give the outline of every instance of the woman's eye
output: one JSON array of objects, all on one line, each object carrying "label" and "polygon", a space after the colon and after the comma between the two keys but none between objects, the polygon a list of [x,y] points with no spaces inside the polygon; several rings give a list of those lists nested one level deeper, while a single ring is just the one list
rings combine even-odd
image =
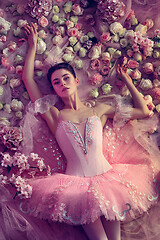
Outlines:
[{"label": "woman's eye", "polygon": [[54,84],[55,85],[59,84],[59,81],[55,81]]},{"label": "woman's eye", "polygon": [[65,77],[64,79],[66,82],[69,78],[70,77]]}]

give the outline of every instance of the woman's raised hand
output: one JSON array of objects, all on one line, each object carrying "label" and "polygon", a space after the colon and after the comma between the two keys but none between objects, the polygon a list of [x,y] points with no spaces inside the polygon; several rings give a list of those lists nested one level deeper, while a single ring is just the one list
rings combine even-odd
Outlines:
[{"label": "woman's raised hand", "polygon": [[31,23],[30,25],[26,25],[25,29],[25,33],[28,39],[28,42],[30,47],[35,46],[36,46],[38,37],[38,31],[37,33],[38,25],[35,23]]},{"label": "woman's raised hand", "polygon": [[127,68],[126,65],[121,65],[121,67],[118,63],[117,70],[116,68],[117,72],[117,73],[119,77],[119,78],[125,82],[127,82],[125,81],[129,82],[127,81],[132,82],[132,80],[130,76],[129,76],[127,72]]}]

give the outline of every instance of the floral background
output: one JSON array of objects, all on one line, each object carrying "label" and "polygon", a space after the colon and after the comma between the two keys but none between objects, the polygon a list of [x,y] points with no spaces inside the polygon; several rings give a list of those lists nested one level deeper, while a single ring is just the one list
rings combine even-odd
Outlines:
[{"label": "floral background", "polygon": [[[30,186],[25,183],[25,178],[40,175],[49,175],[56,171],[64,172],[65,166],[65,161],[54,138],[50,135],[43,122],[40,128],[34,129],[36,133],[40,130],[39,135],[34,140],[34,144],[30,142],[34,147],[24,151],[24,138],[23,131],[24,121],[30,100],[22,80],[22,74],[25,58],[27,51],[27,42],[24,27],[32,22],[38,23],[38,43],[35,64],[35,73],[34,77],[41,89],[44,95],[52,94],[52,90],[46,79],[46,73],[50,66],[61,61],[69,62],[76,70],[77,75],[80,81],[79,91],[80,97],[84,100],[88,99],[92,101],[108,94],[117,93],[123,95],[130,101],[130,94],[121,80],[116,77],[116,66],[117,62],[124,63],[128,68],[128,73],[132,78],[135,85],[143,95],[149,108],[155,115],[160,116],[160,27],[158,24],[158,1],[154,1],[150,4],[146,1],[131,1],[105,0],[101,1],[81,0],[74,0],[70,1],[62,0],[45,0],[5,1],[0,0],[0,136],[1,144],[0,143],[1,154],[0,181],[3,186],[11,185],[15,188],[14,199],[17,194],[22,198],[27,198],[31,196],[32,190]],[[137,233],[137,228],[134,233],[130,233],[130,239],[136,239]],[[133,227],[132,223],[128,223],[124,229],[124,240],[127,228]],[[143,236],[142,223],[140,220],[139,231],[140,236]],[[37,121],[33,116],[30,119],[33,128]],[[159,126],[154,131],[153,135],[158,136]],[[49,162],[49,156],[54,157],[55,162]],[[47,151],[48,160],[43,160]],[[39,144],[41,144],[41,148],[38,152]],[[156,137],[158,145],[160,140]],[[32,128],[29,133],[32,135]]]}]

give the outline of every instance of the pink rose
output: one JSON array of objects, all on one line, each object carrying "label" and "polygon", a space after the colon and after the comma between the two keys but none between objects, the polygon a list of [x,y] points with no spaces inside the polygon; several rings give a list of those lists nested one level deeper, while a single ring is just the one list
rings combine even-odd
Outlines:
[{"label": "pink rose", "polygon": [[43,27],[46,27],[48,24],[48,19],[45,17],[43,16],[39,18],[38,21],[39,25]]},{"label": "pink rose", "polygon": [[151,56],[153,51],[153,49],[149,47],[144,47],[143,50],[144,57]]},{"label": "pink rose", "polygon": [[75,29],[76,27],[79,31],[82,27],[82,24],[81,23],[77,23],[75,26]]},{"label": "pink rose", "polygon": [[23,71],[23,66],[19,65],[17,66],[16,67],[16,73],[17,75],[21,75]]},{"label": "pink rose", "polygon": [[133,44],[132,47],[132,48],[134,52],[138,52],[139,50],[139,46],[137,44]]},{"label": "pink rose", "polygon": [[135,69],[135,70],[131,72],[131,77],[136,80],[141,78],[141,72],[137,69]]},{"label": "pink rose", "polygon": [[68,28],[67,34],[70,36],[78,36],[79,32],[77,28],[70,28],[69,30]]},{"label": "pink rose", "polygon": [[100,37],[100,41],[103,43],[110,41],[111,37],[109,32],[105,32],[107,33],[103,33]]},{"label": "pink rose", "polygon": [[10,66],[10,63],[8,58],[2,57],[1,60],[1,65],[6,68]]},{"label": "pink rose", "polygon": [[96,73],[90,77],[89,82],[90,80],[91,85],[98,85],[102,80],[102,75],[98,73]]},{"label": "pink rose", "polygon": [[83,13],[83,9],[79,6],[81,5],[75,4],[72,6],[72,11],[74,14],[75,15],[82,15]]},{"label": "pink rose", "polygon": [[128,67],[131,68],[138,68],[139,64],[137,61],[130,59],[127,64]]},{"label": "pink rose", "polygon": [[103,66],[100,71],[101,75],[104,76],[108,75],[110,71],[110,67],[108,66]]},{"label": "pink rose", "polygon": [[90,66],[91,70],[99,70],[100,68],[100,60],[98,59],[93,59],[92,61],[91,59]]},{"label": "pink rose", "polygon": [[130,49],[127,50],[127,55],[128,57],[132,57],[134,53],[134,51]]},{"label": "pink rose", "polygon": [[146,74],[150,74],[153,73],[154,68],[153,70],[153,64],[148,62],[143,65],[143,70]]}]

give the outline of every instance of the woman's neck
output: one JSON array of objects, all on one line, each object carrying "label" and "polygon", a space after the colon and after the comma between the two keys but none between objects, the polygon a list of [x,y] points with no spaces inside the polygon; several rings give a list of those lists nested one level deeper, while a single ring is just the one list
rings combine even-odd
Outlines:
[{"label": "woman's neck", "polygon": [[65,106],[64,105],[64,109],[77,110],[81,109],[82,108],[86,106],[82,103],[77,94],[73,95],[75,96],[71,96],[68,98],[63,98],[62,101],[63,101]]}]

